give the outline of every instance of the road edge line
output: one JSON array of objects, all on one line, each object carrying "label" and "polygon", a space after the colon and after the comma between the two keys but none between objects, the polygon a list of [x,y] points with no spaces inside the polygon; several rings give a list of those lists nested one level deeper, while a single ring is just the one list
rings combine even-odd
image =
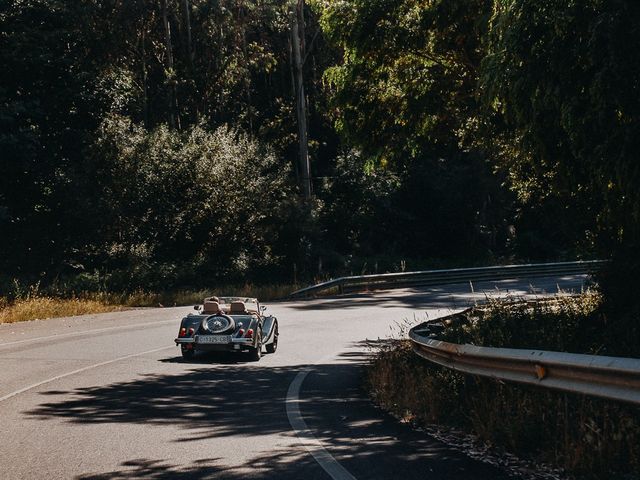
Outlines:
[{"label": "road edge line", "polygon": [[312,370],[312,368],[307,368],[299,372],[291,383],[288,390],[285,402],[287,415],[290,424],[293,430],[300,442],[329,476],[334,480],[357,480],[354,476],[349,473],[324,447],[322,443],[313,434],[302,417],[299,406],[300,402],[299,394],[302,384],[308,375]]},{"label": "road edge line", "polygon": [[23,388],[10,393],[1,397],[0,398],[0,402],[7,400],[27,391],[34,389],[38,387],[85,371],[115,363],[124,360],[173,348],[175,346],[167,346],[117,358],[111,360],[91,365],[60,375],[51,378]]},{"label": "road edge line", "polygon": [[82,336],[94,333],[101,333],[109,331],[134,328],[148,326],[160,325],[174,323],[177,321],[173,320],[166,320],[164,321],[148,322],[140,324],[132,324],[109,327],[80,331],[56,334],[47,336],[30,338],[3,343],[0,343],[0,348],[7,346],[9,346],[52,339]]}]

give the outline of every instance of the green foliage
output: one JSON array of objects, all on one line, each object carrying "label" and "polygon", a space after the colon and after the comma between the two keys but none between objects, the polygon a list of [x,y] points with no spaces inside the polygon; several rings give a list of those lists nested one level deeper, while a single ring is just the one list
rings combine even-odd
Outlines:
[{"label": "green foliage", "polygon": [[340,167],[339,174],[347,182],[343,187],[335,181],[337,202],[348,199],[340,194],[340,188],[363,194],[360,208],[347,208],[348,212],[370,210],[369,227],[356,242],[378,249],[383,241],[387,249],[406,255],[410,251],[420,257],[487,257],[504,253],[511,207],[509,195],[500,186],[500,178],[491,171],[483,151],[473,143],[480,126],[480,101],[476,86],[482,52],[482,39],[490,12],[491,2],[481,0],[470,2],[439,1],[424,3],[406,0],[365,1],[364,0],[316,2],[324,32],[332,43],[343,50],[343,62],[325,71],[337,131],[358,152],[349,163],[367,171],[360,182],[361,189],[350,180],[347,167]]},{"label": "green foliage", "polygon": [[149,131],[125,118],[115,116],[107,119],[100,127],[96,144],[92,151],[98,207],[103,213],[96,226],[104,243],[96,244],[95,253],[110,267],[155,270],[157,278],[166,281],[180,275],[174,271],[177,265],[185,264],[185,270],[192,270],[191,275],[205,274],[207,279],[226,276],[255,274],[280,263],[286,250],[296,247],[287,244],[285,224],[296,208],[290,203],[295,194],[288,171],[278,164],[273,152],[243,134],[223,127],[211,132],[201,125],[196,125],[182,132],[171,131],[165,125]]},{"label": "green foliage", "polygon": [[[303,74],[308,104],[309,146],[316,199],[301,207],[294,187],[297,135],[290,39],[291,4],[270,0],[258,2],[188,0],[76,1],[27,0],[0,3],[0,180],[0,273],[32,282],[94,271],[118,285],[192,282],[199,275],[263,275],[264,269],[290,280],[292,271],[307,277],[355,268],[394,269],[403,259],[433,259],[446,264],[483,262],[507,256],[538,260],[574,256],[576,252],[610,252],[622,238],[630,252],[640,243],[637,148],[637,5],[622,1],[548,2],[493,0],[311,0],[303,15],[305,54]],[[209,185],[208,175],[225,176],[224,189]],[[234,226],[236,217],[250,224],[244,232]],[[215,217],[222,219],[225,227],[211,227]],[[238,178],[250,179],[248,189]]]},{"label": "green foliage", "polygon": [[614,255],[615,261],[602,279],[607,304],[605,309],[618,331],[620,341],[639,338],[636,329],[640,291],[634,274],[639,268],[638,247],[640,243],[640,164],[636,158],[640,146],[640,53],[636,46],[640,37],[640,3],[620,0],[564,1],[537,2],[527,1],[497,1],[488,39],[488,54],[483,62],[481,84],[485,102],[504,123],[498,126],[498,158],[509,174],[511,183],[532,210],[548,202],[557,204],[557,223],[577,237],[582,229],[593,250],[604,256]]},{"label": "green foliage", "polygon": [[[127,2],[85,0],[78,2],[27,0],[0,4],[0,151],[0,252],[0,272],[32,281],[99,270],[116,284],[190,281],[200,272],[213,275],[246,273],[250,265],[254,276],[260,277],[268,266],[272,274],[280,275],[299,259],[302,216],[295,191],[292,187],[295,133],[288,49],[288,6],[278,2],[188,1],[189,15],[185,15],[184,2],[167,1],[173,67],[169,69],[160,2],[135,1]],[[320,145],[315,136],[325,134],[321,101],[313,101],[318,92],[311,80],[308,90],[314,125],[310,139],[313,145]],[[306,71],[309,77],[332,52],[310,49]],[[211,189],[208,174],[224,176],[224,188]],[[209,233],[209,223],[217,216],[224,225]],[[197,149],[214,147],[218,150],[206,152]],[[177,131],[170,131],[166,125],[174,123]],[[315,30],[309,25],[308,36],[313,37]],[[169,101],[175,92],[175,106]]]},{"label": "green foliage", "polygon": [[84,2],[48,2],[34,0],[23,2],[1,2],[0,7],[0,79],[0,208],[0,252],[0,268],[21,272],[43,271],[64,260],[64,249],[75,246],[68,236],[79,220],[74,207],[82,200],[82,191],[72,188],[81,168],[81,151],[86,142],[86,132],[98,123],[94,114],[91,78],[96,74],[95,67],[86,56],[95,44],[86,37],[83,25],[92,25],[95,18]]},{"label": "green foliage", "polygon": [[617,248],[611,263],[597,276],[604,299],[602,313],[606,328],[604,334],[610,343],[615,343],[619,351],[630,352],[629,355],[640,356],[638,349],[640,342],[640,285],[638,281],[640,274],[640,261],[636,244]]},{"label": "green foliage", "polygon": [[589,215],[606,226],[622,223],[624,215],[637,221],[640,210],[640,198],[637,187],[640,177],[640,168],[637,161],[640,103],[637,92],[640,75],[640,54],[635,46],[640,36],[640,6],[634,2],[591,0],[584,2],[498,1],[492,20],[488,54],[483,63],[483,84],[485,101],[504,117],[509,128],[506,159],[515,187],[525,196],[541,191],[557,193],[565,197],[592,196]]},{"label": "green foliage", "polygon": [[403,258],[443,258],[454,259],[462,264],[474,264],[487,260],[491,251],[497,252],[505,239],[499,237],[505,229],[499,205],[491,205],[493,194],[498,204],[500,195],[484,164],[464,157],[455,162],[416,162],[412,169],[396,172],[390,169],[368,168],[362,154],[351,152],[338,157],[334,178],[330,179],[322,193],[325,201],[321,210],[320,223],[325,227],[324,244],[338,251],[364,257],[373,257],[379,252]]},{"label": "green foliage", "polygon": [[516,302],[495,301],[454,318],[451,325],[446,329],[444,339],[454,343],[466,343],[490,347],[531,349],[620,356],[636,356],[640,354],[636,346],[626,351],[616,339],[608,334],[606,318],[602,314],[602,299],[599,293],[589,292],[577,297],[559,297],[548,301],[526,302]]},{"label": "green foliage", "polygon": [[344,50],[343,64],[327,69],[325,76],[330,86],[336,114],[336,125],[346,138],[379,164],[407,164],[412,159],[437,155],[448,159],[458,153],[471,126],[477,122],[477,96],[475,87],[481,55],[481,35],[492,3],[482,0],[467,2],[440,1],[424,3],[407,0],[377,0],[321,1],[321,22],[328,38]]}]

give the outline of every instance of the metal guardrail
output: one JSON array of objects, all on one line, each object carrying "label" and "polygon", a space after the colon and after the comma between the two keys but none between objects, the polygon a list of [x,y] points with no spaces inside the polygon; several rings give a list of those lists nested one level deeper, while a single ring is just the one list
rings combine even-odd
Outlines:
[{"label": "metal guardrail", "polygon": [[527,384],[569,392],[640,404],[640,359],[614,357],[547,351],[483,347],[450,343],[438,340],[431,325],[435,321],[430,321],[417,326],[410,330],[409,334],[415,353],[436,364],[468,374]]},{"label": "metal guardrail", "polygon": [[309,297],[328,290],[334,290],[338,293],[344,293],[350,291],[386,288],[397,288],[413,286],[423,286],[495,280],[515,278],[560,275],[588,274],[597,270],[606,262],[599,260],[583,261],[482,267],[433,270],[383,274],[341,277],[298,290],[290,294],[290,298],[301,297]]}]

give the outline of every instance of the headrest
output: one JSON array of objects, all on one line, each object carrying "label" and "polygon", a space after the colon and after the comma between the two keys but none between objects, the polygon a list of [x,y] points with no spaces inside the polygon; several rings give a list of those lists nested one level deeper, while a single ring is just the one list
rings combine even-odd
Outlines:
[{"label": "headrest", "polygon": [[244,302],[235,301],[230,303],[230,313],[232,313],[241,314],[246,312],[246,308]]},{"label": "headrest", "polygon": [[218,313],[220,309],[219,307],[219,303],[214,301],[205,300],[204,302],[203,313],[208,314],[213,314]]}]

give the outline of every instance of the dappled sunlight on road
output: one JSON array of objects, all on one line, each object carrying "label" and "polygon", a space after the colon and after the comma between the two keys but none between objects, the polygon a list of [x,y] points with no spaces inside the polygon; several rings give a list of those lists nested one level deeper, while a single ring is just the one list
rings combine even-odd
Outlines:
[{"label": "dappled sunlight on road", "polygon": [[[371,404],[362,387],[363,368],[369,353],[349,350],[330,363],[268,368],[260,366],[248,369],[242,364],[217,363],[215,357],[204,356],[195,363],[184,363],[185,370],[178,375],[146,375],[136,380],[68,391],[50,390],[40,394],[50,400],[25,414],[43,421],[61,418],[73,424],[98,424],[105,423],[142,424],[151,428],[149,436],[159,435],[153,429],[169,425],[178,427],[183,433],[172,441],[193,443],[203,456],[186,464],[165,459],[137,458],[123,460],[118,468],[76,477],[88,480],[137,478],[162,479],[244,478],[327,479],[326,474],[303,448],[278,448],[260,451],[260,437],[274,434],[298,444],[285,413],[285,398],[290,381],[303,369],[311,369],[300,400],[300,408],[305,420],[326,448],[357,478],[387,478],[395,472],[406,478],[442,478],[464,480],[472,470],[476,479],[502,478],[500,472],[489,466],[472,460],[439,442],[382,413]],[[211,449],[206,446],[210,440],[225,437],[247,438],[248,445],[255,448],[256,453],[238,464],[229,464],[229,459],[216,458],[214,442]],[[355,342],[353,348],[366,346],[370,342]]]}]

